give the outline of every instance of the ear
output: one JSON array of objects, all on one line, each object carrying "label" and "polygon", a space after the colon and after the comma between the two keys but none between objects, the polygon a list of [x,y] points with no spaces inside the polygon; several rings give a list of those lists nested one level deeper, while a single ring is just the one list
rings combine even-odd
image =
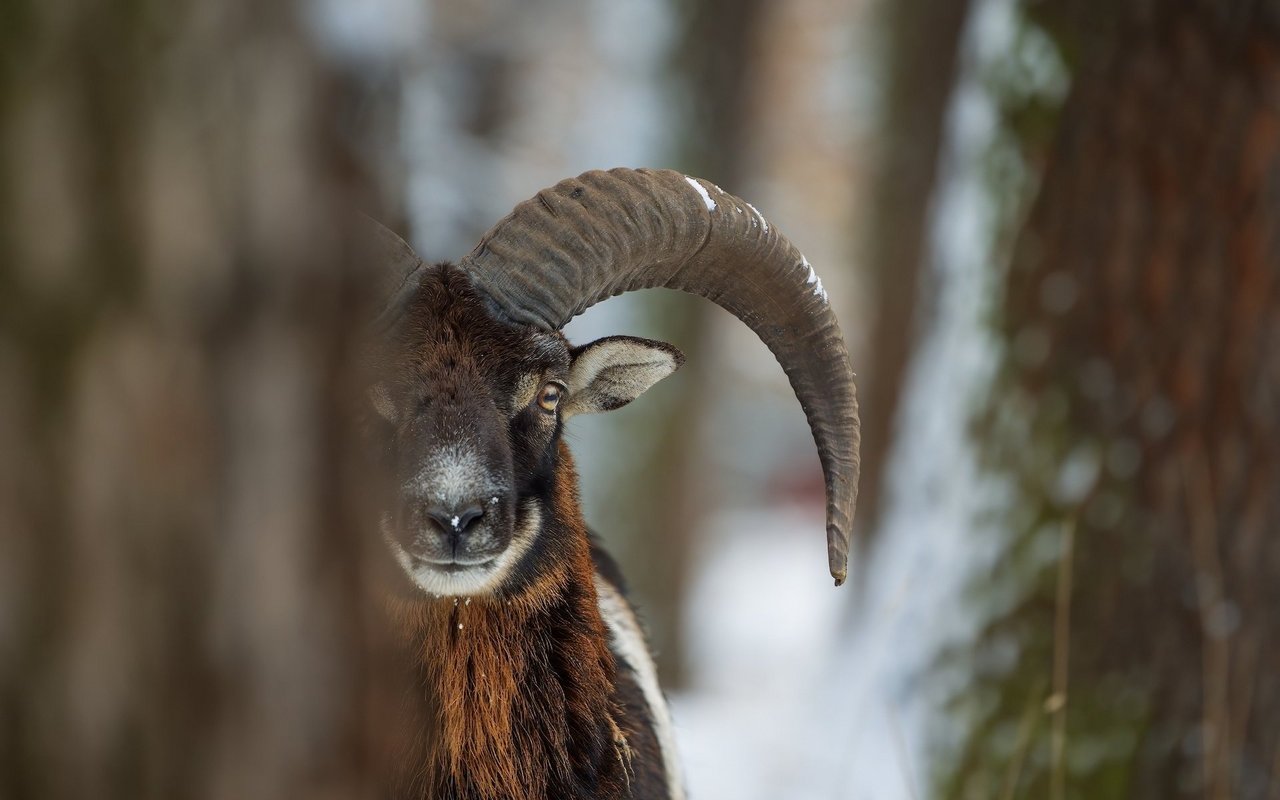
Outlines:
[{"label": "ear", "polygon": [[638,397],[650,387],[679,368],[684,362],[684,355],[673,346],[661,342],[628,336],[605,337],[570,351],[571,363],[568,379],[567,403],[562,407],[562,417],[566,418],[575,414],[604,412],[622,407]]}]

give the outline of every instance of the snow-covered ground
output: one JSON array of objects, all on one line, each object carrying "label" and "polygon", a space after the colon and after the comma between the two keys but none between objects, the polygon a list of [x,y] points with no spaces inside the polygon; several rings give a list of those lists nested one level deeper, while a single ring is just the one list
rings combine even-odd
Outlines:
[{"label": "snow-covered ground", "polygon": [[793,782],[791,759],[816,732],[808,718],[811,700],[821,687],[839,632],[844,595],[834,589],[826,573],[823,511],[817,503],[811,508],[762,508],[722,514],[714,522],[700,558],[700,568],[688,607],[688,654],[691,665],[690,690],[671,696],[678,744],[682,751],[690,795],[694,798],[788,798],[801,796],[789,791]]}]

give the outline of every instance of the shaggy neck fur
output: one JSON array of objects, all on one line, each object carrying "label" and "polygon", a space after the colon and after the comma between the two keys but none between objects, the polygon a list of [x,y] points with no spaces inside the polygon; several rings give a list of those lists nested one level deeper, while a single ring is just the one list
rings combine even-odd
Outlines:
[{"label": "shaggy neck fur", "polygon": [[406,763],[413,765],[397,796],[465,800],[539,800],[543,798],[625,798],[630,755],[617,721],[619,715],[614,696],[615,667],[598,607],[587,535],[575,495],[576,477],[563,447],[564,458],[549,496],[544,498],[543,530],[538,535],[557,552],[539,561],[550,565],[515,593],[471,598],[425,598],[393,601],[395,622],[412,654],[425,701],[419,709],[419,728]]}]

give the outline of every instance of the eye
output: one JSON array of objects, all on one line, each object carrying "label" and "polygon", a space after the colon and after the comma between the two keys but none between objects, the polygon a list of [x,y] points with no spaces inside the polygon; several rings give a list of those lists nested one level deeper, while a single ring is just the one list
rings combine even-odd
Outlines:
[{"label": "eye", "polygon": [[556,409],[562,397],[563,387],[559,384],[552,382],[547,382],[539,391],[535,399],[538,406],[543,410],[547,412],[554,412]]}]

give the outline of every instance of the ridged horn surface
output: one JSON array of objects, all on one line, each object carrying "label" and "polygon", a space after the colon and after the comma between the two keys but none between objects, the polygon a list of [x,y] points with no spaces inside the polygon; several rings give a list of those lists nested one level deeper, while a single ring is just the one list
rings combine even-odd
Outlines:
[{"label": "ridged horn surface", "polygon": [[561,182],[522,203],[486,234],[460,265],[512,320],[555,331],[593,304],[626,291],[662,287],[706,297],[744,321],[770,349],[783,368],[805,412],[815,440],[825,478],[828,554],[831,573],[838,585],[845,580],[858,481],[860,435],[854,379],[845,342],[820,280],[803,255],[749,204],[710,183],[668,170],[617,169],[591,172]]}]

